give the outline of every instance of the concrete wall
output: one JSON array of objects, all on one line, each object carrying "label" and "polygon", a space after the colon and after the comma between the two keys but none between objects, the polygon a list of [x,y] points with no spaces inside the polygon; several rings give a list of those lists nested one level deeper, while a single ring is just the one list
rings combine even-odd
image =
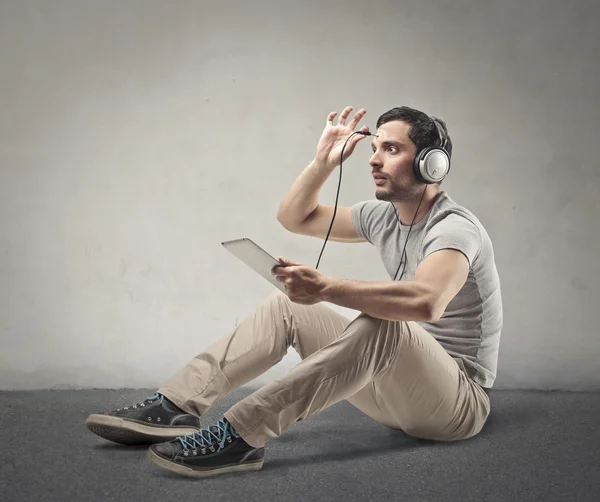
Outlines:
[{"label": "concrete wall", "polygon": [[[275,220],[281,197],[312,157],[328,112],[349,104],[369,110],[364,122],[374,128],[378,115],[404,103],[446,119],[454,144],[453,170],[443,186],[450,196],[476,213],[492,235],[503,289],[505,317],[497,383],[498,388],[600,389],[600,336],[596,317],[600,287],[600,169],[597,156],[600,73],[599,3],[588,1],[459,0],[447,1],[260,1],[54,0],[4,0],[0,5],[0,389],[86,387],[156,387],[195,354],[228,332],[273,288],[220,246],[222,240],[248,236],[273,253],[315,266],[323,241],[287,233]],[[319,269],[326,274],[364,280],[388,280],[374,247],[328,242]],[[364,140],[344,167],[339,205],[375,197],[368,164],[369,144]],[[283,374],[300,360],[292,350],[281,362],[254,383],[260,384]],[[339,177],[336,171],[323,188],[321,202],[334,204]],[[358,312],[332,307],[352,318]]]}]

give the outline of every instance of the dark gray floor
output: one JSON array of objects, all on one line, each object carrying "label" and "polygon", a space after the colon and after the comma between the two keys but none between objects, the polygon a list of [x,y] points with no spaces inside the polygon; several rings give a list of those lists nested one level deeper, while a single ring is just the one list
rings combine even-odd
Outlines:
[{"label": "dark gray floor", "polygon": [[[474,500],[600,501],[600,394],[514,391],[492,391],[492,415],[480,436],[462,442],[440,443],[418,440],[380,426],[346,402],[339,403],[308,419],[297,423],[267,444],[264,468],[255,473],[229,474],[205,480],[180,477],[157,468],[145,458],[146,447],[126,447],[107,442],[87,431],[83,423],[88,414],[126,405],[152,394],[152,390],[0,392],[0,501],[211,501],[264,500],[272,502],[292,500],[341,501],[364,500],[451,501]],[[240,389],[217,403],[203,419],[203,426],[208,425],[253,389]]]}]

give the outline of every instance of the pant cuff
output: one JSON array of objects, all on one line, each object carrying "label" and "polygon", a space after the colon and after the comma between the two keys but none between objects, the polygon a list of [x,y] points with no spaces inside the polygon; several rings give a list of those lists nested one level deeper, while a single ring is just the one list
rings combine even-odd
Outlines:
[{"label": "pant cuff", "polygon": [[227,420],[234,428],[237,433],[241,436],[243,440],[251,446],[257,448],[264,447],[267,441],[261,440],[257,438],[255,434],[253,434],[242,425],[231,411],[226,411],[224,416]]},{"label": "pant cuff", "polygon": [[157,393],[164,395],[168,400],[172,402],[178,407],[187,413],[194,416],[198,416],[196,412],[185,404],[185,400],[168,389],[162,388],[158,390],[157,389]]}]

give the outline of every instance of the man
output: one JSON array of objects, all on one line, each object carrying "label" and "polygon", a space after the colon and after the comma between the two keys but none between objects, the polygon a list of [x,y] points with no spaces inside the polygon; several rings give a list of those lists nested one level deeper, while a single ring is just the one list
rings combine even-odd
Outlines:
[{"label": "man", "polygon": [[[370,131],[367,126],[352,134],[367,110],[359,110],[347,124],[352,107],[345,108],[334,125],[335,112],[330,113],[314,159],[298,177],[279,206],[278,221],[290,232],[343,242],[368,242],[376,246],[392,280],[380,282],[357,281],[328,277],[314,268],[282,258],[273,273],[286,287],[287,295],[278,290],[267,298],[230,333],[193,359],[152,396],[134,406],[88,417],[87,427],[101,437],[126,444],[153,443],[147,454],[158,466],[185,475],[203,477],[227,472],[261,469],[264,459],[264,447],[269,438],[278,436],[289,426],[345,399],[381,424],[419,438],[446,441],[466,439],[479,433],[489,415],[490,403],[487,391],[495,381],[502,315],[500,286],[491,241],[483,226],[471,212],[451,200],[438,183],[424,182],[414,166],[424,148],[443,146],[449,159],[453,148],[444,123],[408,107],[395,108],[380,116],[372,143],[371,170],[374,178],[376,199],[338,209],[329,234],[334,208],[317,203],[322,184]],[[303,360],[283,377],[271,382],[233,406],[216,424],[200,430],[199,418],[215,401],[263,373],[282,359],[290,345],[296,349]],[[360,315],[351,322],[321,303],[328,302],[360,311]]]}]

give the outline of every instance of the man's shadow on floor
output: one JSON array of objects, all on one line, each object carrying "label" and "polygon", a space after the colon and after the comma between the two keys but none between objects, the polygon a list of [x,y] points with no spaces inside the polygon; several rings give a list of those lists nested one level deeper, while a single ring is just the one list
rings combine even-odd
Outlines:
[{"label": "man's shadow on floor", "polygon": [[314,451],[316,445],[320,445],[318,454],[302,454],[303,446],[298,447],[295,458],[270,458],[262,469],[278,469],[316,463],[336,462],[353,459],[360,457],[365,458],[386,455],[392,452],[403,452],[423,448],[462,448],[468,443],[488,442],[497,435],[504,434],[508,431],[517,431],[525,429],[539,420],[538,412],[533,408],[523,407],[522,402],[508,401],[501,399],[499,403],[495,401],[494,397],[490,396],[492,405],[490,414],[484,426],[479,434],[466,440],[446,442],[418,438],[410,436],[400,430],[394,430],[375,423],[362,423],[355,426],[340,428],[330,424],[336,420],[333,413],[326,426],[308,427],[308,423],[300,430],[293,431],[294,426],[275,440],[278,444],[305,445],[306,449]]}]

